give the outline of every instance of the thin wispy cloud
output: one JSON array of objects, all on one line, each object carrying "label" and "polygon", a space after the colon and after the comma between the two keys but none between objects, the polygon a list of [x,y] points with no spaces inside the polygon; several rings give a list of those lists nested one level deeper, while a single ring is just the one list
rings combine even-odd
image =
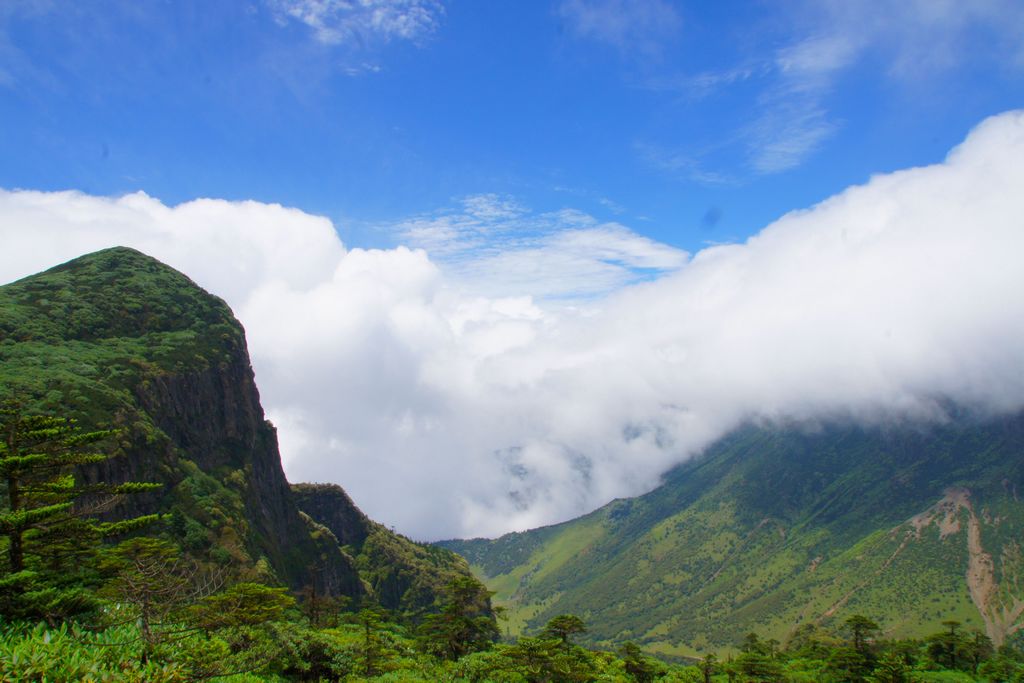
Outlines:
[{"label": "thin wispy cloud", "polygon": [[620,204],[609,198],[605,197],[601,197],[597,200],[599,204],[615,214],[622,214],[626,212],[626,208]]},{"label": "thin wispy cloud", "polygon": [[172,101],[186,103],[196,95],[214,100],[208,87],[217,83],[217,93],[232,106],[251,111],[285,93],[310,106],[323,97],[329,77],[339,73],[351,76],[370,75],[383,70],[385,50],[397,43],[424,44],[442,25],[446,11],[440,0],[257,0],[251,3],[211,3],[205,12],[188,11],[181,3],[66,3],[13,0],[0,3],[0,87],[8,86],[35,99],[44,90],[65,94],[83,89],[99,102],[117,94],[146,92],[155,82],[163,85],[152,100],[173,92]]},{"label": "thin wispy cloud", "polygon": [[645,280],[681,267],[688,260],[685,252],[645,237],[616,222],[601,222],[589,214],[573,209],[536,213],[509,197],[492,194],[464,197],[456,207],[402,221],[391,229],[402,243],[425,250],[444,271],[464,288],[490,296],[527,295],[546,300],[570,300],[598,296],[631,283]]},{"label": "thin wispy cloud", "polygon": [[[797,167],[826,141],[839,128],[839,123],[831,119],[826,110],[817,100],[815,95],[811,94],[793,99],[785,97],[779,101],[765,105],[764,112],[757,119],[742,130],[742,136],[747,142],[749,156],[748,161],[750,167],[758,174],[770,174],[782,172]],[[778,100],[778,96],[765,98],[769,100]]]},{"label": "thin wispy cloud", "polygon": [[995,0],[973,3],[893,0],[884,2],[833,2],[800,4],[800,15],[808,20],[804,35],[776,52],[772,60],[772,76],[759,99],[759,116],[744,129],[751,168],[761,175],[782,172],[803,164],[842,124],[830,111],[826,101],[843,75],[873,52],[879,54],[887,65],[887,76],[906,80],[934,78],[973,59],[999,56],[980,54],[963,39],[973,31],[989,32],[996,43],[1014,40],[1015,50],[1020,51],[1019,39],[1024,27],[1024,7],[1019,3]]},{"label": "thin wispy cloud", "polygon": [[733,174],[708,168],[705,160],[713,151],[706,148],[692,152],[668,149],[649,142],[635,142],[634,148],[639,156],[650,165],[682,180],[709,186],[734,184],[738,181]]},{"label": "thin wispy cloud", "polygon": [[850,37],[842,35],[813,36],[779,50],[774,60],[776,69],[781,76],[789,80],[789,88],[795,91],[814,90],[829,84],[834,73],[850,65],[857,55],[858,46]]},{"label": "thin wispy cloud", "polygon": [[444,16],[444,5],[438,0],[267,0],[281,22],[296,21],[308,26],[317,41],[327,45],[341,45],[361,47],[371,43],[398,40],[417,42],[429,36],[437,30]]},{"label": "thin wispy cloud", "polygon": [[673,6],[664,0],[563,0],[558,7],[558,14],[577,37],[602,43],[615,48],[624,54],[639,53],[642,57],[658,53],[666,42],[677,34],[682,24],[681,18]]},{"label": "thin wispy cloud", "polygon": [[875,50],[883,57],[888,75],[904,80],[936,77],[946,70],[977,61],[988,63],[995,60],[1000,67],[1020,68],[1024,50],[1020,38],[1024,31],[1024,6],[1014,0],[978,0],[974,2],[960,2],[925,0],[908,0],[856,1],[830,0],[826,2],[807,1],[796,6],[797,13],[811,33],[831,36],[849,42],[862,51]]},{"label": "thin wispy cloud", "polygon": [[[1008,0],[988,0],[972,3],[918,1],[838,2],[802,2],[790,7],[788,25],[794,27],[781,46],[743,57],[742,62],[690,75],[663,75],[643,80],[643,88],[679,93],[688,102],[698,102],[735,87],[753,87],[757,92],[752,116],[740,124],[720,147],[738,146],[745,150],[746,169],[755,176],[786,172],[805,163],[843,127],[843,121],[831,110],[830,101],[844,77],[873,58],[883,68],[877,76],[917,86],[941,77],[947,71],[979,60],[1000,68],[1024,68],[1024,49],[1019,37],[1024,34],[1024,5]],[[652,143],[642,152],[649,163],[688,180],[713,184],[718,174],[711,155],[690,150],[650,153],[659,146]],[[778,35],[765,36],[766,42],[778,43]],[[986,36],[979,50],[978,34]]]},{"label": "thin wispy cloud", "polygon": [[642,88],[654,91],[664,91],[683,96],[689,101],[699,100],[724,88],[765,75],[771,69],[768,64],[760,62],[754,64],[737,66],[723,70],[711,70],[693,74],[660,74],[649,76],[639,83]]}]

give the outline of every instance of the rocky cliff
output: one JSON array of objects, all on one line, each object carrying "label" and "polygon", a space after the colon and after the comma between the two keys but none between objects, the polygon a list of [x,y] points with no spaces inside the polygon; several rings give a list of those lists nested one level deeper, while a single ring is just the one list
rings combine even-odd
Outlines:
[{"label": "rocky cliff", "polygon": [[[155,481],[165,485],[159,492],[124,499],[108,513],[114,516],[165,512],[162,532],[176,539],[188,553],[230,567],[243,576],[281,582],[295,590],[310,586],[323,595],[346,595],[359,601],[377,586],[387,606],[430,605],[437,596],[435,590],[409,591],[413,586],[441,586],[459,560],[446,551],[444,561],[393,566],[405,579],[397,584],[380,578],[388,570],[377,565],[380,553],[364,551],[381,545],[402,547],[411,558],[428,552],[366,519],[339,487],[298,489],[320,493],[301,497],[311,516],[302,513],[282,470],[275,429],[265,420],[246,347],[244,331],[224,301],[202,290],[186,276],[141,253],[124,247],[90,254],[0,288],[0,400],[18,400],[25,410],[70,416],[86,427],[118,427],[120,456],[80,473],[88,481]],[[313,518],[325,520],[332,533],[326,533]],[[352,555],[358,555],[364,578]]]},{"label": "rocky cliff", "polygon": [[291,488],[300,509],[328,529],[354,558],[360,574],[379,603],[389,609],[415,614],[430,610],[451,581],[457,577],[471,575],[468,563],[460,556],[439,547],[414,542],[367,518],[339,486],[325,484],[298,484]]}]

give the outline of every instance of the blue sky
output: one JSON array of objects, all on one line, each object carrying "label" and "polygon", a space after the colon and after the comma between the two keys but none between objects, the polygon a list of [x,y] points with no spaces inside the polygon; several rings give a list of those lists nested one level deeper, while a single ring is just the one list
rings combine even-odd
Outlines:
[{"label": "blue sky", "polygon": [[349,246],[389,246],[399,240],[390,226],[407,218],[448,210],[465,197],[495,193],[537,213],[572,208],[692,253],[708,242],[740,241],[789,210],[806,207],[875,173],[936,162],[982,118],[1024,104],[1024,61],[1019,45],[1024,13],[1014,2],[669,2],[665,0],[441,1],[427,0],[256,0],[249,2],[54,3],[13,1],[0,10],[0,188],[75,189],[101,196],[141,190],[171,205],[202,196],[277,202],[331,218]]},{"label": "blue sky", "polygon": [[152,254],[226,300],[244,325],[263,405],[276,427],[289,480],[339,482],[369,515],[419,539],[491,535],[557,522],[656,486],[662,473],[748,420],[815,425],[824,420],[935,422],[951,404],[986,415],[1024,410],[1024,5],[1017,0],[788,0],[784,2],[670,2],[666,0],[305,0],[86,2],[0,1],[0,284],[97,249],[122,244]]}]

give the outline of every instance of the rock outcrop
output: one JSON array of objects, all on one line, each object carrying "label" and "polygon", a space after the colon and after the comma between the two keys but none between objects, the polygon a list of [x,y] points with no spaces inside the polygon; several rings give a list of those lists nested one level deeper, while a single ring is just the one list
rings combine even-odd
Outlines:
[{"label": "rock outcrop", "polygon": [[[386,608],[414,614],[435,610],[452,579],[471,576],[469,565],[463,558],[447,549],[415,542],[371,520],[359,510],[341,487],[329,484],[299,484],[292,487],[297,504],[301,510],[332,533],[345,550],[354,556],[356,564],[374,599]],[[481,585],[481,601],[490,602]]]},{"label": "rock outcrop", "polygon": [[0,288],[0,400],[15,398],[29,411],[70,416],[86,427],[117,427],[119,456],[78,472],[88,482],[146,481],[163,483],[162,490],[118,500],[103,513],[115,519],[157,512],[165,514],[164,528],[185,550],[202,559],[227,566],[243,577],[280,582],[297,591],[312,590],[320,596],[349,596],[356,605],[368,599],[389,608],[415,614],[437,609],[444,591],[453,578],[471,576],[467,562],[450,551],[413,542],[368,519],[340,487],[333,485],[289,485],[282,468],[275,429],[265,418],[246,347],[244,330],[227,305],[179,272],[133,249],[113,248],[90,254]]},{"label": "rock outcrop", "polygon": [[127,499],[109,513],[114,516],[167,512],[175,529],[195,552],[254,568],[262,561],[279,580],[296,591],[310,584],[323,594],[362,597],[364,590],[355,565],[336,545],[314,537],[299,512],[282,468],[275,429],[264,417],[241,326],[224,302],[204,291],[185,276],[138,251],[118,247],[91,254],[0,289],[3,319],[0,323],[0,391],[36,409],[71,415],[87,426],[119,426],[121,456],[81,473],[87,481],[155,481],[165,485],[161,492]]}]

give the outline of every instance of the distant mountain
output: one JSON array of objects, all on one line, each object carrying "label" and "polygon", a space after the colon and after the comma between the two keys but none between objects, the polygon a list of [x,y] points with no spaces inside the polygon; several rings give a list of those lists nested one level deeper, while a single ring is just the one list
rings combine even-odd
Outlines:
[{"label": "distant mountain", "polygon": [[73,417],[85,427],[120,427],[120,456],[78,473],[88,481],[155,481],[165,485],[160,492],[128,497],[110,513],[113,517],[165,512],[163,527],[186,551],[252,578],[280,582],[296,591],[310,586],[322,595],[374,598],[386,607],[411,611],[428,609],[448,580],[469,574],[465,561],[451,552],[416,544],[367,519],[340,488],[332,486],[289,486],[282,470],[275,429],[265,420],[248,355],[243,329],[226,304],[168,266],[129,248],[114,248],[90,254],[0,288],[0,400],[18,400],[26,411]]},{"label": "distant mountain", "polygon": [[962,417],[936,427],[904,424],[867,428],[846,424],[821,425],[813,430],[750,425],[724,438],[703,455],[672,470],[658,489],[637,498],[615,501],[586,516],[565,523],[490,540],[449,541],[441,544],[464,555],[510,613],[507,629],[512,633],[536,631],[555,614],[572,613],[585,618],[591,642],[606,644],[633,639],[650,651],[679,656],[734,646],[750,631],[783,641],[801,624],[838,625],[851,614],[863,614],[878,622],[887,636],[917,636],[942,630],[941,621],[954,620],[983,629],[996,644],[1024,637],[1024,415],[984,422]]}]

